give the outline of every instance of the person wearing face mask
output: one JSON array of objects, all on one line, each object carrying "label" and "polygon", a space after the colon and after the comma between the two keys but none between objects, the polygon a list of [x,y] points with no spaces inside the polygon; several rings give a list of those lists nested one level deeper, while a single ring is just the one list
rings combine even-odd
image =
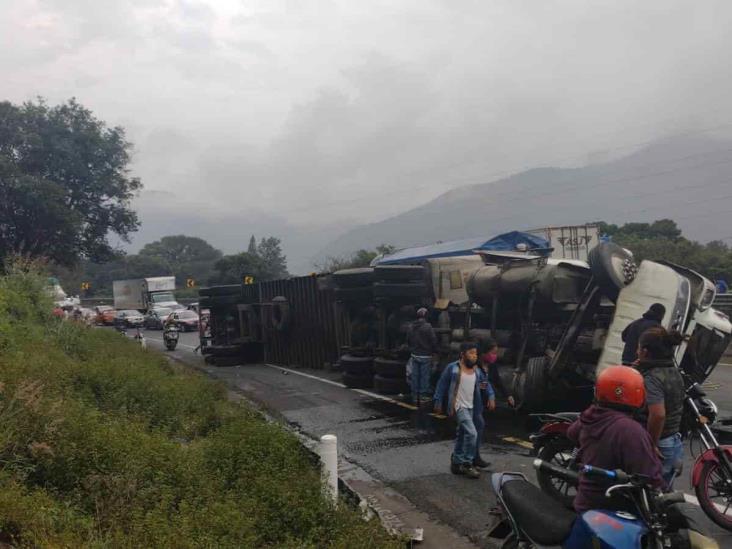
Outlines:
[{"label": "person wearing face mask", "polygon": [[499,395],[507,400],[509,406],[515,407],[515,400],[511,393],[506,387],[501,378],[497,363],[498,355],[498,344],[492,339],[487,339],[483,344],[484,351],[481,357],[481,367],[488,377],[488,380]]},{"label": "person wearing face mask", "polygon": [[480,473],[476,468],[476,458],[479,458],[478,433],[474,419],[479,410],[482,411],[484,399],[489,410],[495,410],[495,393],[484,371],[478,367],[478,349],[477,344],[470,342],[461,343],[459,360],[447,365],[441,375],[434,394],[434,412],[441,414],[445,408],[449,417],[456,417],[457,429],[454,449],[451,460],[451,473],[464,475],[472,479],[480,478]]}]

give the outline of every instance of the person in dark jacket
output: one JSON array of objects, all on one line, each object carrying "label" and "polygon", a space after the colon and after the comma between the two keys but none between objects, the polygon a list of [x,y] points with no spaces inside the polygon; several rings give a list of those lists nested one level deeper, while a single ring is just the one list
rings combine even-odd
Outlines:
[{"label": "person in dark jacket", "polygon": [[622,363],[625,365],[633,365],[637,358],[638,342],[641,334],[650,328],[661,325],[664,316],[666,311],[664,306],[659,303],[654,303],[642,317],[630,323],[623,331],[621,335],[622,340],[625,344],[622,356]]},{"label": "person in dark jacket", "polygon": [[407,370],[410,376],[411,387],[413,402],[418,403],[422,401],[431,402],[430,375],[432,368],[432,356],[437,352],[438,344],[434,329],[426,319],[429,311],[425,308],[420,308],[417,312],[417,319],[411,326],[407,336],[408,345],[411,353],[410,360]]},{"label": "person in dark jacket", "polygon": [[[648,475],[655,487],[661,488],[663,484],[661,464],[650,435],[632,415],[643,406],[645,399],[645,387],[643,378],[638,371],[626,366],[609,366],[598,375],[595,386],[595,403],[582,413],[579,419],[568,428],[567,437],[579,447],[579,459],[581,463],[611,470],[620,469],[627,473]],[[628,501],[622,498],[605,498],[606,485],[582,474],[573,506],[578,513],[594,509],[625,510],[631,512],[637,512]]]},{"label": "person in dark jacket", "polygon": [[660,325],[647,330],[641,334],[638,345],[638,361],[637,368],[644,378],[646,394],[647,419],[646,426],[653,442],[663,457],[663,478],[671,489],[676,471],[680,469],[683,453],[683,445],[680,431],[685,395],[685,386],[682,376],[673,359],[674,350],[683,340],[683,336],[677,331],[668,332]]}]

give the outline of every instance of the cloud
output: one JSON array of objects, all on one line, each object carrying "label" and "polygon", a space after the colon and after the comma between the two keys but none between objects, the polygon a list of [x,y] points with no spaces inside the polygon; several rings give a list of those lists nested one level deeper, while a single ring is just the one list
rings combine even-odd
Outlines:
[{"label": "cloud", "polygon": [[41,94],[56,102],[74,96],[111,124],[123,124],[136,147],[133,167],[148,189],[178,193],[189,203],[206,203],[219,210],[258,219],[268,211],[294,228],[347,226],[381,220],[425,202],[452,188],[489,181],[526,168],[545,165],[574,166],[628,152],[633,145],[680,132],[723,126],[732,120],[732,75],[728,68],[732,4],[719,0],[704,3],[626,0],[541,2],[507,0],[452,2],[444,0],[323,0],[308,2],[289,0],[144,0],[97,2],[90,0],[7,0],[0,23],[0,65],[6,97],[16,103]]}]

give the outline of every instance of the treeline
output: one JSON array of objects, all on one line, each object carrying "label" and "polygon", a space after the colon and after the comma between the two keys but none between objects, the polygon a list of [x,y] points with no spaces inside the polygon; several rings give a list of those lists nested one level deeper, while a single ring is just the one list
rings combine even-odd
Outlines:
[{"label": "treeline", "polygon": [[286,258],[282,251],[280,238],[266,237],[257,242],[255,236],[251,236],[247,251],[236,254],[226,255],[201,238],[182,235],[173,235],[145,245],[137,254],[123,255],[104,263],[95,263],[85,259],[74,268],[58,268],[61,285],[70,293],[78,292],[82,282],[89,282],[90,290],[84,295],[93,296],[111,295],[113,280],[159,276],[175,276],[179,295],[195,295],[197,289],[186,289],[186,279],[193,279],[197,287],[215,284],[228,284],[241,282],[244,276],[252,276],[257,281],[288,277]]},{"label": "treeline", "polygon": [[673,220],[663,219],[648,223],[627,223],[621,226],[613,224],[600,223],[600,233],[611,237],[613,241],[632,251],[638,262],[644,259],[660,259],[676,263],[690,268],[712,280],[721,279],[732,282],[732,248],[720,239],[704,244],[690,240],[683,236],[682,231]]}]

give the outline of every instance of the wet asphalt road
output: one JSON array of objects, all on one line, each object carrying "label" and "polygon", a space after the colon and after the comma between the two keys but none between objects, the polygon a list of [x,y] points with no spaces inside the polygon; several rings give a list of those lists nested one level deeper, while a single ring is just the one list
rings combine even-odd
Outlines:
[{"label": "wet asphalt road", "polygon": [[[408,498],[413,504],[436,520],[448,525],[480,547],[497,547],[496,541],[488,537],[496,519],[489,511],[496,505],[490,484],[490,472],[485,473],[476,481],[453,475],[448,471],[455,425],[448,419],[434,417],[428,408],[416,410],[363,391],[350,390],[341,386],[338,374],[333,372],[293,370],[267,365],[240,366],[224,368],[205,365],[201,356],[192,352],[198,342],[196,333],[181,334],[179,346],[172,354],[178,359],[205,371],[312,438],[330,433],[338,436],[339,449],[345,457]],[[535,480],[529,449],[526,419],[501,406],[497,412],[488,416],[485,440],[482,449],[483,458],[492,463],[491,471],[520,471]],[[707,385],[708,393],[722,411],[732,411],[732,358],[728,367],[721,366],[712,375]],[[712,524],[695,505],[690,505],[697,519],[722,546],[732,548],[732,535]],[[675,487],[692,496],[689,478],[693,463],[687,447],[685,471]],[[162,348],[160,332],[147,331],[146,336],[150,348]]]}]

